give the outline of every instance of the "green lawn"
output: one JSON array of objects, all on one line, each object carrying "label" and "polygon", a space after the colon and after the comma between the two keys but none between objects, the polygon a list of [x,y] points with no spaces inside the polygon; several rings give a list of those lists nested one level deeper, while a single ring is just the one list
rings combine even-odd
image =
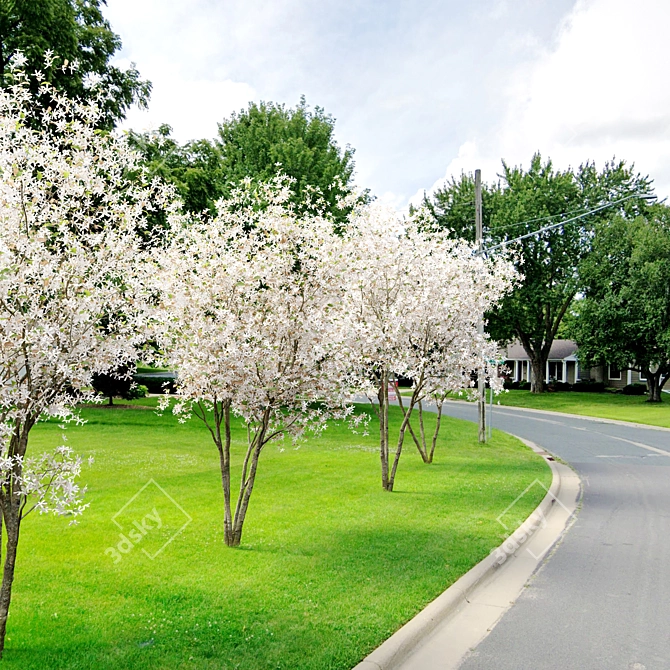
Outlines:
[{"label": "green lawn", "polygon": [[[548,486],[551,474],[542,460],[511,437],[495,431],[490,445],[477,445],[475,425],[445,418],[434,465],[424,465],[410,443],[402,459],[393,495],[381,491],[374,423],[369,437],[353,434],[339,424],[295,450],[290,444],[271,444],[263,454],[241,549],[228,549],[222,543],[222,499],[216,451],[206,430],[195,420],[183,425],[170,415],[161,417],[149,410],[89,408],[82,410],[86,425],[67,429],[69,444],[96,462],[84,467],[82,480],[88,484],[90,506],[76,527],[61,519],[31,514],[23,524],[4,666],[19,669],[269,669],[349,669],[506,537],[496,518],[536,478]],[[159,511],[163,526],[150,532],[116,564],[104,550],[119,543],[119,530],[111,518],[126,506],[117,519],[127,535],[133,519],[152,509]],[[31,451],[60,443],[62,430],[54,423],[42,423],[34,429]],[[182,533],[151,559],[186,517],[152,484],[127,506],[132,497],[152,478],[193,518]],[[519,519],[531,512],[543,494],[537,486],[514,509]],[[392,409],[393,422],[399,422],[399,411]],[[239,426],[234,439],[244,437]]]},{"label": "green lawn", "polygon": [[511,390],[497,396],[494,402],[498,402],[502,405],[554,411],[647,424],[665,427],[670,427],[670,395],[664,394],[664,402],[659,404],[646,403],[646,396],[631,396],[609,393],[559,392],[539,394],[532,394],[528,391]]}]

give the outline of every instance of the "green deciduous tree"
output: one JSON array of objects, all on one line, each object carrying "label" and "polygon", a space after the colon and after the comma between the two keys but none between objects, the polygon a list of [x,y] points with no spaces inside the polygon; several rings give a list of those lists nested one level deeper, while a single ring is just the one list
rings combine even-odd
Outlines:
[{"label": "green deciduous tree", "polygon": [[647,216],[630,220],[618,217],[597,227],[592,253],[583,261],[580,270],[584,287],[584,298],[579,303],[578,317],[573,327],[573,332],[580,346],[580,359],[589,364],[611,363],[622,369],[633,369],[644,373],[647,379],[649,402],[661,402],[661,391],[670,377],[670,210],[661,204],[650,209]]},{"label": "green deciduous tree", "polygon": [[338,199],[349,191],[354,171],[353,150],[349,145],[343,151],[334,139],[334,119],[318,106],[311,111],[303,97],[295,109],[269,102],[251,103],[247,109],[235,114],[220,124],[218,144],[222,158],[222,167],[225,177],[224,190],[227,195],[233,187],[249,176],[266,183],[281,172],[293,179],[291,203],[301,211],[311,199],[309,194],[316,190],[325,201],[327,211],[342,221],[346,215],[338,205]]},{"label": "green deciduous tree", "polygon": [[[251,103],[247,109],[235,114],[220,124],[218,138],[212,141],[204,139],[181,144],[171,136],[171,128],[164,124],[157,131],[141,133],[130,132],[130,144],[141,154],[149,173],[175,185],[186,210],[194,214],[215,215],[217,199],[230,197],[246,178],[257,184],[269,182],[281,174],[290,178],[291,204],[299,214],[314,208],[314,204],[343,224],[352,207],[340,204],[340,199],[351,191],[354,167],[352,147],[342,151],[334,139],[334,120],[319,107],[311,111],[303,98],[295,109],[272,103]],[[365,192],[361,198],[368,199]]]},{"label": "green deciduous tree", "polygon": [[[103,127],[110,128],[123,118],[127,109],[135,102],[145,106],[150,92],[150,83],[142,80],[134,65],[125,70],[111,64],[112,59],[121,46],[120,38],[113,31],[101,11],[107,0],[0,0],[0,85],[6,86],[9,61],[20,51],[27,59],[27,71],[41,71],[56,88],[71,97],[89,97],[103,91],[102,106],[104,111],[98,123]],[[44,54],[50,49],[57,57],[53,67],[45,69]],[[64,73],[59,67],[66,59],[72,67]],[[33,86],[33,93],[38,92],[37,80]]]},{"label": "green deciduous tree", "polygon": [[[497,310],[489,314],[487,330],[500,343],[518,339],[529,356],[533,372],[532,392],[542,392],[548,355],[561,323],[579,288],[578,268],[582,260],[589,254],[593,227],[598,221],[618,213],[627,216],[638,214],[645,205],[640,200],[632,198],[617,206],[517,242],[519,270],[524,277],[518,288],[504,299]],[[637,174],[623,162],[610,162],[599,172],[593,163],[587,162],[577,169],[555,170],[550,160],[544,163],[537,153],[526,170],[504,164],[498,182],[483,187],[483,217],[485,246],[492,246],[530,233],[550,224],[564,221],[605,203],[611,203],[638,192],[650,192],[649,180]],[[474,223],[474,178],[470,175],[462,175],[460,180],[451,180],[430,199],[426,198],[426,205],[433,215],[429,225],[450,228],[455,236],[473,239]]]},{"label": "green deciduous tree", "polygon": [[181,145],[171,135],[172,129],[168,124],[162,124],[157,130],[141,133],[131,131],[128,138],[130,145],[143,156],[143,161],[151,175],[160,177],[164,181],[173,184],[182,201],[186,211],[196,214],[204,212],[214,216],[216,201],[224,194],[225,175],[223,169],[220,150],[215,143],[205,139],[194,141]]}]

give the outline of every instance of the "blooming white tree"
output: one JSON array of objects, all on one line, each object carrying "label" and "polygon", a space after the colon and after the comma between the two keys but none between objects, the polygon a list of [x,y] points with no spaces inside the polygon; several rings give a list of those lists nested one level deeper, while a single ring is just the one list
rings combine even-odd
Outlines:
[{"label": "blooming white tree", "polygon": [[[378,206],[359,208],[347,229],[345,243],[348,285],[344,301],[350,332],[349,341],[354,348],[362,372],[361,385],[378,413],[380,429],[380,447],[382,488],[392,491],[406,432],[415,406],[430,394],[470,386],[470,373],[477,369],[487,374],[488,361],[496,358],[496,346],[477,330],[478,320],[510,287],[516,275],[511,264],[502,259],[486,260],[474,254],[472,246],[449,239],[445,234],[424,231],[420,224],[420,214],[402,222],[395,212]],[[389,384],[395,374],[413,379],[413,389],[406,408],[398,396],[405,415],[395,443],[393,458],[389,441],[388,394]],[[424,461],[431,456],[424,448]]]},{"label": "blooming white tree", "polygon": [[[298,439],[306,429],[321,431],[329,417],[348,415],[345,359],[338,355],[343,337],[340,307],[342,287],[342,246],[331,221],[317,214],[297,215],[288,204],[290,192],[284,181],[254,188],[250,182],[229,200],[218,203],[218,216],[206,223],[194,222],[174,230],[172,243],[159,260],[162,270],[157,277],[161,303],[157,313],[157,335],[164,352],[164,363],[178,371],[177,389],[180,396],[172,411],[185,417],[194,414],[207,425],[219,453],[224,503],[224,542],[229,546],[239,545],[261,453],[270,441],[288,436]],[[231,490],[231,413],[245,419],[248,437],[236,501]]]},{"label": "blooming white tree", "polygon": [[[21,522],[32,509],[75,517],[86,507],[76,481],[81,462],[66,445],[57,448],[53,454],[29,455],[29,433],[38,420],[50,417],[72,420],[76,402],[95,399],[90,384],[92,373],[105,371],[132,360],[141,308],[143,257],[137,232],[149,202],[157,194],[127,174],[139,172],[133,156],[121,141],[94,130],[99,111],[94,105],[81,104],[62,98],[45,82],[34,96],[18,62],[12,70],[14,85],[0,91],[0,509],[7,539],[0,592],[0,654],[3,649]],[[40,104],[50,98],[50,106]]]}]

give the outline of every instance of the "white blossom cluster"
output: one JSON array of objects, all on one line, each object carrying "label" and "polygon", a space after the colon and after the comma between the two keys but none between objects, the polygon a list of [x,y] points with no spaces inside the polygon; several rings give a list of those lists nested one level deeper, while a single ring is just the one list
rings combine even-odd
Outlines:
[{"label": "white blossom cluster", "polygon": [[337,233],[331,220],[319,214],[297,214],[288,204],[288,187],[279,180],[265,187],[240,189],[231,200],[219,202],[218,216],[212,221],[186,223],[176,220],[172,243],[162,252],[157,292],[163,297],[155,312],[158,336],[165,354],[163,364],[178,370],[179,399],[173,411],[187,417],[196,402],[211,407],[228,400],[232,409],[254,427],[269,418],[272,434],[299,436],[307,426],[322,427],[335,410],[348,414],[347,399],[362,391],[377,396],[381,370],[415,379],[424,395],[471,387],[471,372],[482,369],[496,389],[500,384],[494,370],[498,352],[496,345],[478,331],[478,321],[511,287],[517,276],[509,261],[486,260],[474,254],[473,246],[421,228],[419,216],[402,221],[395,212],[375,205],[356,207],[343,233]]},{"label": "white blossom cluster", "polygon": [[252,429],[264,428],[266,442],[272,436],[300,436],[307,427],[319,431],[330,416],[347,416],[346,399],[349,387],[349,362],[342,357],[342,343],[346,336],[341,316],[344,283],[341,239],[334,233],[332,222],[320,215],[298,215],[287,204],[290,191],[281,179],[255,190],[249,183],[228,201],[219,203],[219,214],[213,221],[180,223],[172,242],[159,259],[158,287],[163,299],[157,310],[157,333],[165,352],[164,364],[178,370],[179,399],[173,410],[179,414],[189,414],[193,402],[215,403],[229,401],[234,412],[243,417]]},{"label": "white blossom cluster", "polygon": [[[48,512],[77,514],[82,511],[81,490],[74,484],[81,463],[68,447],[59,447],[54,453],[27,459],[28,433],[37,420],[50,417],[72,420],[75,403],[94,399],[90,386],[92,373],[108,370],[135,358],[134,347],[143,336],[143,278],[149,265],[138,234],[147,211],[167,195],[157,186],[144,185],[136,158],[119,139],[95,129],[99,111],[95,105],[71,101],[59,95],[44,81],[34,95],[18,61],[11,72],[14,85],[0,91],[0,478],[3,504]],[[47,98],[52,102],[46,109],[39,104]]]},{"label": "white blossom cluster", "polygon": [[368,206],[358,210],[353,217],[344,240],[348,285],[344,294],[343,317],[348,323],[348,344],[355,349],[363,376],[360,380],[361,387],[369,395],[378,396],[381,372],[408,377],[420,386],[420,395],[444,393],[472,387],[472,372],[482,371],[496,391],[502,383],[497,374],[498,347],[477,328],[484,313],[494,307],[518,278],[510,261],[501,256],[490,260],[476,254],[473,246],[465,242],[451,239],[448,231],[428,232],[422,226],[422,212],[402,222],[392,210],[379,206]]}]

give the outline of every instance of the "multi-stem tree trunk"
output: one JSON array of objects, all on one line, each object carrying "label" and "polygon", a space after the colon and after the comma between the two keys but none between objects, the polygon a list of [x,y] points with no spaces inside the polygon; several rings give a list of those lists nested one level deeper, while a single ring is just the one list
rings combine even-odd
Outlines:
[{"label": "multi-stem tree trunk", "polygon": [[[375,409],[378,415],[380,432],[380,454],[382,481],[382,489],[392,493],[398,465],[403,446],[405,433],[409,424],[409,420],[415,401],[413,396],[408,412],[403,411],[405,415],[402,421],[395,450],[393,464],[390,464],[389,429],[389,407],[388,388],[390,380],[390,372],[384,368],[379,374],[378,380],[379,386],[377,393],[378,404]],[[400,403],[402,408],[402,399]]]},{"label": "multi-stem tree trunk", "polygon": [[418,408],[420,435],[420,440],[416,435],[412,427],[411,422],[408,423],[408,429],[413,439],[419,453],[422,458],[423,462],[429,464],[433,462],[434,454],[441,425],[441,419],[444,399],[441,398],[436,400],[437,409],[436,424],[432,437],[430,449],[428,448],[423,417],[423,411],[422,400],[418,400]]},{"label": "multi-stem tree trunk", "polygon": [[[232,539],[231,488],[230,457],[231,436],[230,416],[230,400],[222,402],[219,406],[216,402],[214,406],[215,422],[215,433],[212,434],[219,453],[222,484],[222,488],[224,496],[224,542],[230,546]],[[224,436],[221,435],[221,427],[222,423],[224,428]]]},{"label": "multi-stem tree trunk", "polygon": [[241,541],[243,526],[254,485],[260,454],[263,447],[267,440],[267,433],[270,421],[270,411],[266,410],[252,437],[249,439],[242,470],[240,488],[232,524],[230,542],[226,542],[227,546],[238,547]]},{"label": "multi-stem tree trunk", "polygon": [[670,373],[663,374],[662,369],[657,369],[654,373],[646,369],[645,374],[647,381],[648,395],[647,402],[654,403],[662,403],[662,391],[665,384],[670,377]]},{"label": "multi-stem tree trunk", "polygon": [[[213,402],[214,421],[212,425],[207,417],[204,406],[199,403],[195,414],[203,420],[211,434],[219,453],[222,486],[224,498],[224,543],[230,547],[240,546],[244,522],[254,485],[260,454],[268,438],[267,436],[271,414],[269,409],[265,411],[253,435],[248,427],[248,443],[242,469],[239,493],[234,512],[232,511],[231,492],[232,487],[230,450],[231,446],[231,400]],[[223,435],[221,430],[223,425]]]},{"label": "multi-stem tree trunk", "polygon": [[437,403],[437,411],[436,424],[432,439],[431,449],[429,455],[429,463],[433,463],[433,457],[441,425],[441,419],[444,400],[445,399],[441,398],[436,401]]},{"label": "multi-stem tree trunk", "polygon": [[[394,485],[395,477],[402,450],[404,443],[405,434],[408,428],[416,441],[410,422],[412,412],[423,392],[423,383],[424,379],[422,374],[416,383],[407,410],[405,409],[402,398],[398,391],[398,399],[399,405],[403,413],[403,420],[401,424],[396,445],[394,460],[389,477],[384,488],[388,491],[392,491]],[[388,403],[388,391],[386,391],[387,405]],[[388,453],[388,435],[387,437],[387,455]]]}]

